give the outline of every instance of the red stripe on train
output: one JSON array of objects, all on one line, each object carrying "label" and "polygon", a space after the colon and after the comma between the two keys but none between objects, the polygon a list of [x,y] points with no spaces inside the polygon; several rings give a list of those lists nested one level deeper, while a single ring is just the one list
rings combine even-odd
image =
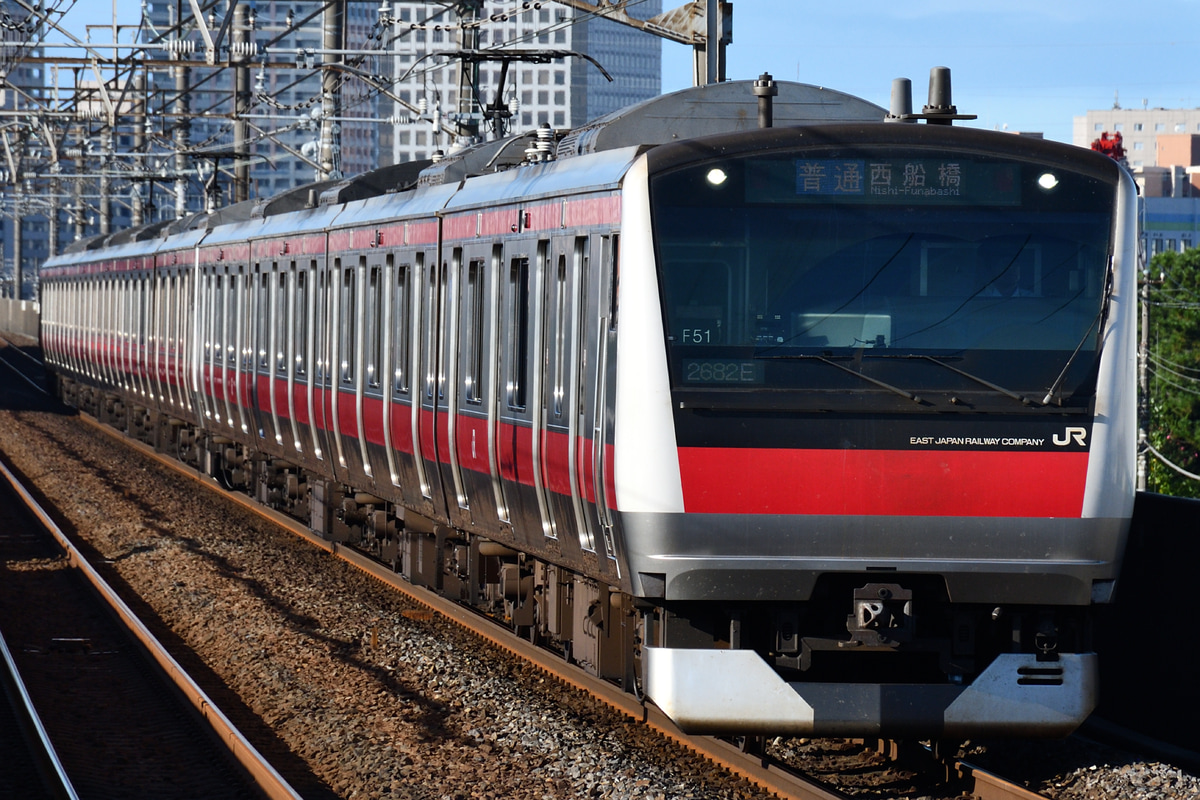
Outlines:
[{"label": "red stripe on train", "polygon": [[808,450],[725,448],[678,448],[685,509],[689,513],[940,516],[1080,518],[1089,460],[1086,452]]}]

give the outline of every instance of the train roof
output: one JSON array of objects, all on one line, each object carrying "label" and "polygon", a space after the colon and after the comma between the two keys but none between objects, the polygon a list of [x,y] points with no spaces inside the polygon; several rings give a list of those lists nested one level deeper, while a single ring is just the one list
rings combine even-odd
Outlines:
[{"label": "train roof", "polygon": [[[685,89],[650,99],[599,118],[571,132],[558,143],[556,156],[560,159],[631,146],[661,144],[719,134],[749,131],[758,128],[758,97],[754,94],[755,80],[724,82]],[[851,122],[882,122],[887,115],[886,109],[843,92],[801,83],[780,81],[775,84],[779,94],[773,98],[773,123],[775,127]]]},{"label": "train roof", "polygon": [[[438,159],[395,164],[348,178],[308,184],[272,196],[239,203],[221,209],[75,242],[63,249],[63,256],[111,247],[133,253],[190,245],[223,229],[222,239],[251,230],[254,237],[277,235],[295,229],[298,215],[306,213],[306,222],[318,222],[326,226],[354,224],[390,216],[428,215],[449,208],[462,208],[520,197],[544,196],[573,189],[615,187],[637,154],[661,144],[757,129],[758,103],[753,81],[743,80],[694,87],[655,97],[597,119],[564,135],[547,129],[466,147]],[[846,122],[882,122],[886,109],[842,92],[806,84],[779,81],[773,103],[774,125],[780,127]],[[588,164],[565,164],[586,154]]]}]

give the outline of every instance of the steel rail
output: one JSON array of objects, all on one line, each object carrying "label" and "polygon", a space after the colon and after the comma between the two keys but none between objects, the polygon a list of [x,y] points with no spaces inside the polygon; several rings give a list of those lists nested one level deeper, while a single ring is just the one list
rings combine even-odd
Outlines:
[{"label": "steel rail", "polygon": [[4,638],[0,634],[0,650],[6,669],[4,680],[11,690],[14,706],[19,702],[25,723],[31,730],[32,738],[36,739],[38,750],[37,757],[43,763],[48,779],[51,775],[56,783],[53,794],[72,800],[79,800],[79,795],[73,786],[45,729],[29,695],[16,663]]},{"label": "steel rail", "polygon": [[33,514],[65,551],[69,563],[82,574],[147,650],[152,658],[181,691],[218,735],[233,756],[270,800],[303,800],[208,697],[79,551],[5,463],[0,459],[0,473]]}]

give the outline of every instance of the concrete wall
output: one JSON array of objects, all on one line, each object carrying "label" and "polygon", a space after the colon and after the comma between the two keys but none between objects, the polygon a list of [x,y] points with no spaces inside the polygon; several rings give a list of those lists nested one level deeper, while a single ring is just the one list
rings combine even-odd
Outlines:
[{"label": "concrete wall", "polygon": [[31,301],[6,298],[0,300],[0,331],[19,334],[35,338],[38,336],[38,330],[40,315],[40,308],[38,303]]}]

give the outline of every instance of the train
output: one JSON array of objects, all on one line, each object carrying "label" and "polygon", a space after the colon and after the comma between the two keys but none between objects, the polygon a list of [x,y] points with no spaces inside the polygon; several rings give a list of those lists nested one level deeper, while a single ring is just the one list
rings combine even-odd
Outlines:
[{"label": "train", "polygon": [[568,132],[538,130],[218,210],[75,242],[41,267],[41,342],[57,396],[78,409],[388,565],[413,583],[467,603],[658,706],[685,731],[743,736],[1065,736],[1095,707],[1100,670],[1093,642],[1098,615],[1114,598],[1135,495],[1136,189],[1126,169],[1103,155],[1057,142],[953,124],[955,108],[889,109],[834,90],[762,77],[668,93]]}]

